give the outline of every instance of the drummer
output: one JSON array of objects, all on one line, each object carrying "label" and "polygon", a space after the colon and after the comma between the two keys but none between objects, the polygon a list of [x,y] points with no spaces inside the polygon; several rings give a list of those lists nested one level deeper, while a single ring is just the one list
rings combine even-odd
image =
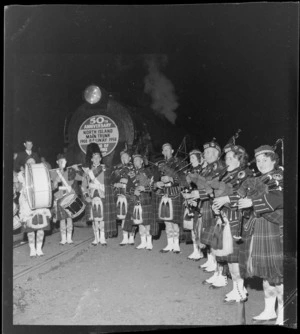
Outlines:
[{"label": "drummer", "polygon": [[[42,248],[45,230],[50,230],[50,222],[51,214],[49,209],[47,208],[31,209],[28,200],[26,192],[25,181],[25,174],[23,170],[18,173],[18,177],[19,181],[22,185],[19,201],[19,213],[20,219],[23,225],[23,232],[27,233],[28,241],[30,249],[30,257],[40,256],[44,255]],[[29,165],[31,164],[35,164],[36,162],[32,157],[28,157],[25,164]]]},{"label": "drummer", "polygon": [[61,205],[61,200],[67,195],[72,193],[78,195],[76,193],[75,180],[81,180],[82,178],[76,172],[75,168],[66,168],[67,160],[64,154],[57,154],[57,162],[58,168],[51,171],[50,173],[52,181],[52,185],[54,192],[54,203],[53,207],[54,211],[54,221],[59,221],[61,237],[60,245],[73,244],[72,236],[73,230],[73,221],[69,214]]}]

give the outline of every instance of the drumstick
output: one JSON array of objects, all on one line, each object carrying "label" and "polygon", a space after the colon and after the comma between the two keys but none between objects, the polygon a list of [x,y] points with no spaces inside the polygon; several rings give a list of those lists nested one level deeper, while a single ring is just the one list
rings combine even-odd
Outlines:
[{"label": "drumstick", "polygon": [[68,192],[71,192],[71,188],[72,189],[67,182],[61,173],[59,169],[58,168],[57,172],[62,182],[66,188]]},{"label": "drumstick", "polygon": [[[72,166],[78,166],[76,167],[81,166],[83,165],[81,164],[74,164],[74,165],[67,167],[66,168],[66,169],[73,168],[75,168]],[[49,169],[49,171],[54,171],[60,169],[59,167],[57,168]]]}]

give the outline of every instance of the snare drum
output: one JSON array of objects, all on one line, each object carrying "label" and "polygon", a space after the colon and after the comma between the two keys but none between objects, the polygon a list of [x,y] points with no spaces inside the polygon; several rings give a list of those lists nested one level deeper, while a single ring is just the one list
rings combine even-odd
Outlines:
[{"label": "snare drum", "polygon": [[66,195],[58,201],[58,204],[68,213],[71,218],[75,218],[81,214],[85,209],[85,204],[81,201],[79,197],[72,193]]},{"label": "snare drum", "polygon": [[33,164],[25,165],[25,181],[26,193],[29,205],[32,210],[36,209],[47,208],[51,206],[52,202],[52,194],[50,177],[49,172],[47,168],[42,162],[38,164]]},{"label": "snare drum", "polygon": [[14,216],[18,213],[18,209],[19,209],[17,204],[14,202],[13,203],[13,216]]}]

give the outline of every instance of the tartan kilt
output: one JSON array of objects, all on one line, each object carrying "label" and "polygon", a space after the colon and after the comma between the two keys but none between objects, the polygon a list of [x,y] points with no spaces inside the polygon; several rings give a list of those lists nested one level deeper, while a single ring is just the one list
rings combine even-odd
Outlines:
[{"label": "tartan kilt", "polygon": [[200,241],[201,243],[207,245],[207,246],[211,246],[214,232],[214,226],[208,226],[210,227],[202,228],[201,232]]},{"label": "tartan kilt", "polygon": [[[234,263],[238,263],[239,261],[239,254],[240,246],[234,238],[233,239],[233,253],[228,255],[229,256],[216,256],[217,263],[218,262],[223,262]],[[232,237],[238,234],[240,226],[238,221],[234,221],[229,223],[230,228]]]},{"label": "tartan kilt", "polygon": [[133,224],[132,217],[132,215],[135,203],[135,196],[133,195],[131,195],[127,197],[128,205],[128,209],[124,223],[123,229],[124,231],[132,233],[136,230],[138,225]]},{"label": "tartan kilt", "polygon": [[55,207],[54,213],[57,220],[60,221],[71,217],[69,215],[63,207],[56,202]]},{"label": "tartan kilt", "polygon": [[[110,186],[106,186],[105,189],[105,198],[101,198],[103,205],[103,216],[105,235],[106,238],[115,237],[117,234],[116,210],[116,206],[112,187]],[[100,197],[98,190],[95,190],[94,195],[93,193],[93,198],[98,197]],[[91,215],[93,218],[93,211],[91,206],[90,204]]]},{"label": "tartan kilt", "polygon": [[158,211],[160,202],[161,201],[162,195],[157,193],[158,192],[152,192],[152,209],[154,214],[154,218],[157,222],[162,223],[163,223],[163,221],[159,219],[159,215]]},{"label": "tartan kilt", "polygon": [[[183,217],[184,209],[183,202],[183,198],[180,193],[178,195],[173,197],[171,196],[168,197],[171,199],[173,207],[173,220],[169,222],[171,222],[177,224],[182,228],[183,224]],[[156,211],[155,215],[157,215],[157,218],[161,223],[165,221],[161,219],[160,220],[158,211],[159,209],[159,205],[162,199],[162,196],[160,195],[156,195]]]},{"label": "tartan kilt", "polygon": [[202,226],[201,230],[200,241],[201,243],[206,245],[211,246],[214,231],[215,223],[216,223],[215,218],[212,211],[211,206],[210,200],[206,200],[208,201],[204,201],[201,209],[202,217]]},{"label": "tartan kilt", "polygon": [[[159,230],[158,225],[159,224],[155,221],[155,217],[153,209],[153,203],[151,193],[141,193],[139,197],[139,200],[141,204],[142,208],[142,217],[143,221],[142,225],[146,226],[150,225],[150,234],[153,236],[157,235]],[[125,220],[123,229],[128,232],[132,232],[139,226],[135,224],[134,225],[132,216],[135,204],[136,204],[137,200],[135,196],[132,196],[128,204],[128,213]]]},{"label": "tartan kilt", "polygon": [[[245,237],[243,244],[240,245],[239,259],[240,271],[243,278],[256,276],[269,281],[269,283],[279,284],[283,284],[283,247],[280,235],[280,227],[278,224],[272,223],[262,217],[258,218],[254,218],[255,222],[253,234]],[[250,250],[251,244],[252,239],[252,251]],[[251,261],[252,269],[249,265]],[[248,260],[252,259],[252,261]]]},{"label": "tartan kilt", "polygon": [[151,197],[151,209],[150,207],[151,213],[151,217],[150,230],[150,234],[153,236],[157,236],[159,233],[159,224],[157,218],[156,220],[155,210],[153,209],[155,205],[156,195],[153,191],[150,193]]}]

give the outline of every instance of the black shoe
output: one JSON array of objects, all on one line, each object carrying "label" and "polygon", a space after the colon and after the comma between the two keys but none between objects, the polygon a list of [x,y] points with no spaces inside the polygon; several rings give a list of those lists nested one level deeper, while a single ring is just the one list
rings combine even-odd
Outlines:
[{"label": "black shoe", "polygon": [[162,249],[161,251],[160,249],[160,253],[166,253],[170,252],[170,250],[166,250]]},{"label": "black shoe", "polygon": [[201,282],[203,283],[201,284],[206,285],[211,285],[211,283],[209,283],[205,280]]}]

